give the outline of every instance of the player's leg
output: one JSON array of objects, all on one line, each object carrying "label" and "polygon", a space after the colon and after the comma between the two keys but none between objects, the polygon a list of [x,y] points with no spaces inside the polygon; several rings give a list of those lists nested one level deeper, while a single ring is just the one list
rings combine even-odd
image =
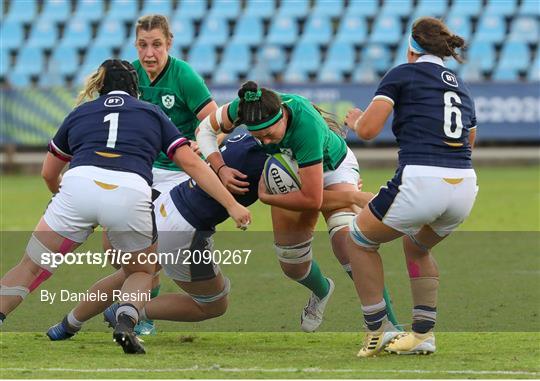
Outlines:
[{"label": "player's leg", "polygon": [[355,286],[361,302],[367,332],[363,346],[358,353],[358,357],[366,357],[374,355],[381,351],[400,332],[388,321],[387,306],[384,297],[384,277],[382,261],[378,249],[381,243],[388,242],[400,237],[402,233],[384,224],[374,216],[370,208],[364,208],[351,225],[347,241],[348,250],[352,268]]},{"label": "player's leg", "polygon": [[290,278],[311,290],[312,294],[301,315],[301,327],[305,332],[314,332],[322,322],[324,310],[334,288],[333,281],[323,275],[317,261],[313,259],[312,248],[313,231],[318,218],[318,211],[294,212],[272,206],[271,210],[274,233],[275,249],[283,272]]},{"label": "player's leg", "polygon": [[0,326],[5,319],[6,316],[16,308],[30,292],[39,287],[44,281],[50,277],[55,270],[55,266],[51,266],[54,258],[49,256],[50,260],[45,260],[44,253],[51,254],[64,254],[75,249],[81,244],[64,237],[56,232],[46,223],[44,218],[42,217],[31,236],[21,261],[14,267],[8,271],[0,281]]}]

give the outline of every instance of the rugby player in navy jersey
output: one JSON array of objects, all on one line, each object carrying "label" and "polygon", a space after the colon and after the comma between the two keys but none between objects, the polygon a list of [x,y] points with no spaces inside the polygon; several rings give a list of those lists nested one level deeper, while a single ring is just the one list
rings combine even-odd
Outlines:
[{"label": "rugby player in navy jersey", "polygon": [[[79,98],[79,102],[98,94],[99,98],[79,105],[66,118],[51,141],[43,166],[42,174],[51,192],[55,194],[30,239],[21,262],[4,275],[0,282],[0,322],[21,303],[24,297],[55,272],[50,260],[50,253],[66,253],[74,250],[87,239],[97,225],[104,227],[109,240],[115,249],[133,255],[133,260],[122,269],[127,275],[121,287],[123,295],[138,295],[150,289],[155,265],[139,261],[136,254],[154,252],[156,248],[156,238],[151,197],[152,163],[160,151],[165,153],[195,179],[200,186],[226,208],[240,228],[250,223],[250,212],[238,203],[221,183],[216,175],[190,148],[188,140],[182,137],[175,126],[157,106],[138,100],[137,73],[128,61],[106,60],[88,80]],[[145,298],[122,300],[118,310],[114,338],[128,354],[144,351],[133,333],[133,328],[139,318],[139,312],[144,306]],[[69,161],[69,169],[63,177],[59,174]]]},{"label": "rugby player in navy jersey", "polygon": [[[435,260],[430,253],[431,249],[460,225],[470,213],[477,194],[476,175],[472,165],[471,156],[476,130],[474,103],[468,88],[456,74],[444,66],[444,58],[451,57],[462,63],[456,49],[465,47],[465,40],[452,33],[439,19],[424,17],[414,22],[409,40],[408,63],[391,69],[381,81],[372,102],[366,110],[353,109],[347,114],[346,123],[361,139],[370,140],[379,134],[390,114],[394,112],[392,129],[399,146],[399,166],[395,175],[351,224],[348,245],[355,283],[362,305],[367,331],[364,345],[358,353],[359,357],[373,356],[384,348],[391,353],[405,354],[432,353],[436,350],[433,330],[436,319],[437,295],[439,284],[439,274]],[[403,245],[410,281],[413,303],[413,314],[412,332],[400,335],[388,321],[383,295],[384,280],[382,263],[378,251],[379,245],[403,237]]]},{"label": "rugby player in navy jersey", "polygon": [[[190,179],[173,188],[169,193],[163,194],[153,202],[156,210],[156,226],[159,232],[158,253],[182,253],[172,261],[161,261],[165,274],[175,281],[187,294],[169,294],[161,295],[149,301],[141,312],[141,317],[159,320],[188,321],[201,321],[222,315],[227,310],[230,281],[222,275],[218,265],[212,262],[203,263],[190,259],[191,264],[184,264],[184,260],[189,253],[213,249],[211,238],[216,226],[228,218],[226,210],[206,193],[194,180]],[[267,156],[261,144],[251,135],[244,134],[230,139],[221,151],[225,164],[245,174],[250,185],[247,193],[235,196],[238,202],[247,207],[258,199],[259,182]],[[61,322],[50,328],[47,334],[51,340],[63,340],[72,337],[80,328],[82,323],[99,314],[112,302],[106,302],[81,302]],[[329,208],[340,207],[348,207],[353,204],[364,206],[374,195],[368,192],[324,191],[323,204]],[[95,284],[89,291],[110,294],[121,285],[125,276],[121,270]],[[115,303],[104,312],[105,319],[114,327],[117,306]],[[72,326],[71,321],[80,322],[77,326]]]}]

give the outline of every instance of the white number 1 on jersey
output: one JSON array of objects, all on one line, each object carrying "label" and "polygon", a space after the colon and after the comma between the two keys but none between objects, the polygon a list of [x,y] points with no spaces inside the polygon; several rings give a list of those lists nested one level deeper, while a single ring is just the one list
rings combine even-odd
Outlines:
[{"label": "white number 1 on jersey", "polygon": [[104,122],[110,122],[109,127],[109,131],[107,143],[106,147],[109,148],[115,148],[116,140],[117,140],[118,124],[119,113],[109,113],[111,114],[107,114],[104,118]]},{"label": "white number 1 on jersey", "polygon": [[[460,109],[451,102],[453,101],[460,106],[462,103],[460,97],[456,93],[452,91],[446,91],[444,94],[444,101],[445,105],[444,112],[444,131],[447,137],[458,139],[457,138],[461,138],[463,126],[462,119],[462,115]],[[456,126],[454,130],[452,130],[452,114],[455,114],[455,120]]]}]

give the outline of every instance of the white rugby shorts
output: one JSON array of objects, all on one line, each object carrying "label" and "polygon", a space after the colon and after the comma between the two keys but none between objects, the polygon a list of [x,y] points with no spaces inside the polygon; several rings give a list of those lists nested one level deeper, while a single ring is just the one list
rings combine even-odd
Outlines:
[{"label": "white rugby shorts", "polygon": [[379,192],[369,204],[370,209],[374,215],[386,225],[407,235],[415,235],[425,225],[429,225],[439,236],[443,237],[449,234],[459,226],[471,212],[478,191],[476,175],[474,169],[464,169],[414,165],[407,165],[398,169],[393,179],[388,182],[386,187],[382,187]]},{"label": "white rugby shorts", "polygon": [[359,171],[359,167],[358,162],[353,152],[347,146],[347,153],[345,158],[338,167],[338,168],[332,171],[328,171],[323,173],[324,183],[324,188],[334,184],[346,183],[349,184],[357,185],[360,177]]},{"label": "white rugby shorts", "polygon": [[147,182],[140,176],[134,173],[110,170],[92,166],[81,166],[68,170],[63,177],[59,193],[54,195],[45,212],[44,217],[46,223],[57,233],[73,241],[81,243],[85,241],[98,224],[104,228],[113,248],[127,252],[139,251],[148,248],[152,243],[154,235],[154,226],[152,214],[151,189]]},{"label": "white rugby shorts", "polygon": [[172,188],[181,183],[191,178],[189,176],[185,171],[177,171],[169,170],[158,168],[152,168],[153,180],[152,187],[161,193],[168,193]]},{"label": "white rugby shorts", "polygon": [[158,245],[159,261],[167,276],[174,280],[189,282],[213,279],[220,271],[219,266],[210,260],[206,261],[202,256],[207,254],[207,258],[211,259],[213,247],[212,235],[214,231],[197,231],[182,215],[177,209],[169,193],[160,195],[154,202],[156,219],[156,225],[158,232]]}]

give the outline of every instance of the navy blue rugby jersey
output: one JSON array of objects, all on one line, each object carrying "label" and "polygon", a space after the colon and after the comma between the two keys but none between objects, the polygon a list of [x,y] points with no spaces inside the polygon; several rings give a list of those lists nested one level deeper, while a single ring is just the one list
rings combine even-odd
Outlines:
[{"label": "navy blue rugby jersey", "polygon": [[[235,199],[242,205],[247,207],[258,200],[258,185],[267,155],[259,142],[250,135],[245,134],[230,139],[221,149],[221,153],[225,162],[229,167],[234,168],[248,176],[244,181],[249,182],[249,191],[243,195],[234,195]],[[203,231],[213,230],[215,226],[224,221],[229,217],[226,209],[197,185],[194,180],[190,179],[174,187],[170,192],[171,197],[177,209],[190,224],[197,229]]]},{"label": "navy blue rugby jersey", "polygon": [[49,144],[49,151],[61,159],[70,162],[70,168],[81,166],[95,166],[101,168],[135,173],[141,176],[151,185],[152,181],[152,164],[161,150],[171,158],[177,148],[185,144],[189,144],[188,140],[183,138],[176,127],[159,107],[131,96],[121,91],[114,91],[95,100],[84,103],[72,111],[66,118]]},{"label": "navy blue rugby jersey", "polygon": [[393,104],[394,110],[392,129],[400,148],[399,155],[399,165],[422,165],[457,168],[472,168],[469,134],[470,130],[476,127],[476,120],[474,102],[467,87],[455,73],[444,67],[442,59],[432,56],[422,56],[416,63],[404,64],[391,69],[381,80],[374,99],[386,100]]}]

